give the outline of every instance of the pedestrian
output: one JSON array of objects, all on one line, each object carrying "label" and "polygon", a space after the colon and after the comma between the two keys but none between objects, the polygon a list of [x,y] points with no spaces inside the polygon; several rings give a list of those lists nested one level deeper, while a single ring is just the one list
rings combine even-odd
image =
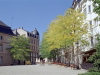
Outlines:
[{"label": "pedestrian", "polygon": [[41,56],[40,58],[40,63],[44,62],[43,61],[43,58]]},{"label": "pedestrian", "polygon": [[75,68],[74,67],[72,63],[70,65],[71,69]]},{"label": "pedestrian", "polygon": [[45,62],[44,58],[42,61],[42,64],[46,63]]}]

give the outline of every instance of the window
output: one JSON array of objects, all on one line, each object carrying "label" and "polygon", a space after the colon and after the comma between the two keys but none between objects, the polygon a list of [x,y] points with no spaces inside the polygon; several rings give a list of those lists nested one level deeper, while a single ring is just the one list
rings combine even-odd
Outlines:
[{"label": "window", "polygon": [[91,5],[89,5],[88,8],[88,12],[91,13]]},{"label": "window", "polygon": [[35,46],[33,46],[33,50],[35,50]]},{"label": "window", "polygon": [[6,51],[7,50],[8,50],[12,47],[8,44],[5,44]]},{"label": "window", "polygon": [[4,63],[3,62],[3,58],[4,57],[0,56],[0,64]]},{"label": "window", "polygon": [[97,25],[98,27],[98,18],[94,19],[95,28]]},{"label": "window", "polygon": [[34,45],[34,49],[35,51],[35,47]]},{"label": "window", "polygon": [[89,22],[90,26],[90,30],[93,35],[93,33],[92,22],[92,21]]},{"label": "window", "polygon": [[3,40],[3,36],[0,36],[0,40]]},{"label": "window", "polygon": [[91,46],[95,45],[93,43],[93,37],[91,35]]},{"label": "window", "polygon": [[95,26],[98,26],[98,21],[97,20],[93,20],[95,21]]},{"label": "window", "polygon": [[0,51],[3,51],[3,47],[4,46],[0,45]]},{"label": "window", "polygon": [[34,51],[34,46],[32,46],[32,47]]},{"label": "window", "polygon": [[92,25],[92,21],[90,21],[89,24]]},{"label": "window", "polygon": [[86,7],[83,11],[83,12],[86,16]]},{"label": "window", "polygon": [[34,39],[34,43],[35,45],[35,41]]},{"label": "window", "polygon": [[33,57],[33,53],[31,53],[31,57]]}]

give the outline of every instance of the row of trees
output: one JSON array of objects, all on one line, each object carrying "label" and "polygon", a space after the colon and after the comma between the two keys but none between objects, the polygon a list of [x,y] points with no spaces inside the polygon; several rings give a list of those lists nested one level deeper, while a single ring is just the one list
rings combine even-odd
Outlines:
[{"label": "row of trees", "polygon": [[[75,44],[77,44],[77,51],[79,51],[79,49],[78,45],[81,46],[89,44],[86,40],[86,39],[88,36],[89,35],[90,35],[88,30],[87,30],[89,25],[86,23],[84,14],[83,14],[78,11],[72,9],[68,9],[64,15],[63,16],[59,16],[52,22],[51,23],[49,26],[48,30],[45,32],[41,46],[41,53],[43,57],[53,58],[57,58],[55,57],[59,54],[56,54],[59,50],[63,48],[65,51],[65,52],[70,50],[72,53],[72,60],[74,60],[75,50]],[[88,60],[94,63],[94,68],[96,68],[99,72],[100,68],[100,47],[99,49],[100,45],[100,41],[99,43],[100,40],[98,40],[98,44],[96,46],[96,52],[93,56],[89,57],[91,58]],[[99,16],[100,14],[100,0],[93,0],[94,6],[94,12],[96,12]],[[56,53],[55,51],[56,49]]]},{"label": "row of trees", "polygon": [[[73,61],[74,64],[75,51],[76,51],[75,47],[76,43],[78,46],[78,44],[81,46],[86,45],[89,43],[86,40],[87,35],[88,37],[87,33],[88,35],[88,31],[87,29],[88,25],[85,21],[84,23],[85,19],[85,15],[82,13],[80,13],[80,11],[72,9],[68,9],[64,15],[58,16],[57,17],[55,20],[53,20],[49,26],[48,30],[45,32],[41,46],[41,54],[45,57],[46,57],[50,56],[50,52],[53,50],[58,49],[56,50],[63,49],[65,50],[65,52],[69,49],[67,48],[71,48],[70,51],[71,49],[72,58],[71,58]],[[77,46],[77,51],[79,51],[78,47]],[[79,44],[80,42],[82,44]]]}]

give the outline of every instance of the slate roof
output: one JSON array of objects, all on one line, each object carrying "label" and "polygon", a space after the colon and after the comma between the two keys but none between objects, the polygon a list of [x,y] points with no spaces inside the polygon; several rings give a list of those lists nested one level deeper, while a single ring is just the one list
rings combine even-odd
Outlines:
[{"label": "slate roof", "polygon": [[39,33],[35,27],[35,30],[31,32],[28,32],[27,30],[27,35],[33,37],[37,38],[36,37],[36,35],[39,35]]},{"label": "slate roof", "polygon": [[8,27],[10,26],[7,26],[4,22],[0,21],[0,25]]},{"label": "slate roof", "polygon": [[0,22],[0,33],[5,33],[6,34],[13,35],[13,33],[11,29],[11,28],[1,21]]},{"label": "slate roof", "polygon": [[34,35],[39,35],[39,33],[35,27],[35,30],[33,32]]},{"label": "slate roof", "polygon": [[27,35],[33,37],[35,37],[35,35],[30,32],[27,32]]},{"label": "slate roof", "polygon": [[26,32],[28,37],[32,37],[36,38],[37,34],[39,37],[39,33],[37,29],[35,28],[36,29],[31,32],[25,30],[22,28],[24,27],[13,30],[14,35],[16,35],[16,36],[21,34],[17,31],[20,29],[21,29]]}]

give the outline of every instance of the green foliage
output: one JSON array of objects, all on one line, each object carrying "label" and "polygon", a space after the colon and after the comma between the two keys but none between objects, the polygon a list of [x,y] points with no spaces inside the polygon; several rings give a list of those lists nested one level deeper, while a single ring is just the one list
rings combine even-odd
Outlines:
[{"label": "green foliage", "polygon": [[[67,10],[67,11],[64,16],[59,16],[51,23],[49,27],[46,35],[47,39],[46,39],[47,41],[50,45],[49,49],[52,50],[56,48],[59,48],[57,49],[61,48],[65,48],[69,46],[73,45],[73,43],[79,41],[80,39],[80,41],[84,40],[84,37],[81,37],[86,34],[87,34],[87,25],[88,24],[84,23],[85,18],[84,14],[83,14],[78,11],[71,9]],[[85,44],[85,41],[84,42]]]},{"label": "green foliage", "polygon": [[53,20],[49,26],[48,30],[44,34],[43,40],[41,44],[41,51],[42,55],[44,55],[48,56],[44,53],[50,54],[50,51],[53,50],[57,49],[66,48],[74,45],[72,44],[78,41],[80,41],[83,45],[87,44],[85,37],[82,36],[85,35],[86,35],[88,31],[87,30],[87,25],[88,27],[87,23],[84,23],[85,17],[83,13],[81,13],[78,11],[72,9],[68,9],[64,15],[63,16],[59,16],[54,20]]},{"label": "green foliage", "polygon": [[22,60],[22,61],[30,59],[29,58],[30,52],[30,48],[29,39],[23,36],[16,36],[18,37],[15,36],[10,39],[11,43],[12,44],[10,44],[12,48],[11,49],[10,51],[13,58],[13,59],[18,60]]},{"label": "green foliage", "polygon": [[50,53],[49,48],[48,49],[49,45],[49,44],[46,40],[46,36],[45,38],[46,33],[44,33],[43,39],[41,43],[40,50],[41,57],[46,58],[47,57],[48,58]]},{"label": "green foliage", "polygon": [[50,53],[48,50],[42,49],[40,51],[42,59],[43,58],[48,58]]},{"label": "green foliage", "polygon": [[55,60],[57,55],[58,57],[59,53],[59,50],[57,49],[52,50],[50,52],[49,59],[53,59],[54,62]]},{"label": "green foliage", "polygon": [[99,71],[97,67],[92,67],[94,68],[89,69],[89,72],[100,72],[100,69]]},{"label": "green foliage", "polygon": [[89,72],[82,74],[77,74],[80,75],[100,75],[100,72]]},{"label": "green foliage", "polygon": [[98,43],[96,45],[96,53],[93,54],[89,59],[90,62],[94,63],[94,67],[93,70],[90,71],[96,71],[97,69],[97,73],[99,71],[100,73],[100,38],[99,40],[100,36],[97,37]]},{"label": "green foliage", "polygon": [[99,15],[100,15],[100,0],[92,0],[93,2],[94,7],[94,11]]}]

